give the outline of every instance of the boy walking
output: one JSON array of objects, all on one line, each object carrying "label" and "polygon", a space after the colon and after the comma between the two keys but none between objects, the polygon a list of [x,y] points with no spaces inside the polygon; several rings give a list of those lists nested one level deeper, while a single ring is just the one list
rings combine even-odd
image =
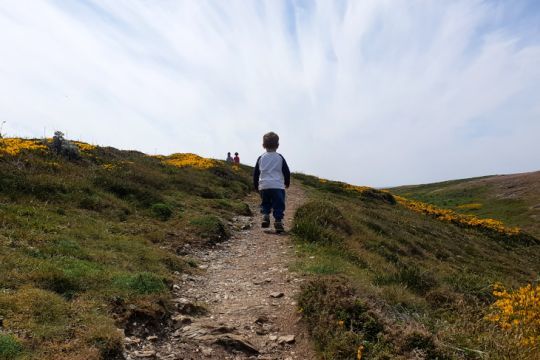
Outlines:
[{"label": "boy walking", "polygon": [[285,188],[288,188],[290,184],[290,171],[286,162],[283,156],[275,151],[279,148],[279,136],[273,132],[269,132],[263,136],[263,146],[267,151],[259,157],[256,163],[253,176],[254,188],[258,190],[261,196],[261,211],[263,215],[262,227],[267,229],[270,225],[270,214],[273,213],[275,230],[279,233],[284,231],[283,221],[285,206]]}]

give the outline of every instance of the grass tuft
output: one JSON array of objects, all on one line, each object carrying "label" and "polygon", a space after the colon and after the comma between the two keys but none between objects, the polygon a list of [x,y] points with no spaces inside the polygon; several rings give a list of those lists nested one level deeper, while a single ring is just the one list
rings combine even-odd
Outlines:
[{"label": "grass tuft", "polygon": [[0,359],[5,360],[13,360],[17,358],[23,352],[23,347],[21,343],[12,335],[0,334]]}]

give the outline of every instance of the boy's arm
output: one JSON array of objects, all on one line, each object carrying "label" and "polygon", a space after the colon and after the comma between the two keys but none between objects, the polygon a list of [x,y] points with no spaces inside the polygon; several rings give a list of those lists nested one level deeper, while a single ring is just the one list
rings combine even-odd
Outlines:
[{"label": "boy's arm", "polygon": [[282,170],[284,177],[284,182],[287,189],[290,185],[290,170],[286,161],[282,155]]},{"label": "boy's arm", "polygon": [[257,160],[254,170],[253,175],[253,182],[254,188],[257,192],[258,190],[260,171],[259,166],[260,156]]}]

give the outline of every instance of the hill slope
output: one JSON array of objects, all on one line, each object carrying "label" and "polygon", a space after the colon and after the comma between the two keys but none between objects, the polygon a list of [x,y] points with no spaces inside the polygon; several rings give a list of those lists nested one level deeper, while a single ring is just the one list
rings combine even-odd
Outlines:
[{"label": "hill slope", "polygon": [[[231,234],[231,220],[238,215],[250,215],[249,206],[244,202],[250,188],[251,167],[232,167],[225,163],[188,154],[154,156],[78,143],[79,156],[56,155],[49,141],[0,138],[0,359],[122,359],[123,335],[134,335],[142,323],[158,329],[171,321],[171,299],[187,274],[199,267],[188,251],[227,240]],[[540,272],[540,240],[526,232],[497,221],[466,216],[382,191],[295,174],[295,181],[301,183],[308,198],[295,212],[292,230],[296,243],[296,257],[290,269],[308,277],[297,304],[322,359],[504,359],[535,359],[540,354],[536,337],[540,336],[540,290],[535,288]],[[264,257],[260,248],[249,249],[249,254]],[[495,213],[487,199],[481,209]],[[289,247],[283,237],[279,252]],[[239,250],[249,244],[239,241]]]},{"label": "hill slope", "polygon": [[78,143],[80,157],[72,160],[54,153],[48,141],[0,138],[0,359],[109,359],[122,358],[123,337],[117,328],[124,328],[128,336],[133,331],[130,324],[152,319],[167,319],[171,286],[181,274],[198,265],[187,256],[178,256],[177,252],[187,243],[202,245],[226,240],[230,233],[227,223],[237,214],[249,215],[250,209],[242,200],[251,189],[250,168],[235,167],[191,154],[179,154],[168,157],[155,157],[132,151],[124,151]]},{"label": "hill slope", "polygon": [[491,176],[420,185],[404,186],[388,189],[393,193],[464,213],[471,213],[483,217],[488,217],[501,220],[513,226],[519,226],[534,235],[540,238],[540,171],[527,173],[507,175]]},{"label": "hill slope", "polygon": [[[298,174],[312,199],[297,211],[293,230],[296,235],[299,258],[295,266],[297,270],[313,277],[313,281],[305,287],[299,303],[319,349],[324,359],[409,359],[413,358],[440,359],[505,359],[537,359],[538,347],[522,346],[521,339],[539,336],[540,324],[537,320],[540,313],[540,288],[528,288],[526,284],[538,282],[540,271],[540,240],[496,222],[467,217],[406,199],[394,197],[388,192],[323,180]],[[509,289],[521,289],[523,301],[527,303],[521,310],[531,318],[521,318],[514,313],[520,306],[519,301],[500,302],[501,306],[514,306],[510,310],[492,306],[497,297],[495,283]],[[506,332],[506,314],[515,321]]]}]

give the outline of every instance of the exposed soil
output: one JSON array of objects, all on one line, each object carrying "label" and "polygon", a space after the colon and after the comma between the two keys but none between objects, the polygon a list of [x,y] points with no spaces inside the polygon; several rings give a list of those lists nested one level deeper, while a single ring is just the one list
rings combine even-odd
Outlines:
[{"label": "exposed soil", "polygon": [[[306,332],[301,323],[295,299],[303,279],[300,275],[290,272],[287,267],[294,259],[294,246],[288,234],[280,235],[261,229],[259,215],[254,217],[237,217],[233,226],[238,228],[231,239],[208,249],[194,249],[189,252],[199,265],[200,271],[197,275],[182,275],[181,280],[174,287],[176,309],[169,326],[164,333],[139,335],[126,338],[126,359],[146,358],[169,359],[316,359]],[[295,210],[304,200],[304,194],[301,188],[293,184],[287,193],[286,228],[290,227]],[[247,199],[254,214],[258,214],[258,196],[254,194]]]}]

